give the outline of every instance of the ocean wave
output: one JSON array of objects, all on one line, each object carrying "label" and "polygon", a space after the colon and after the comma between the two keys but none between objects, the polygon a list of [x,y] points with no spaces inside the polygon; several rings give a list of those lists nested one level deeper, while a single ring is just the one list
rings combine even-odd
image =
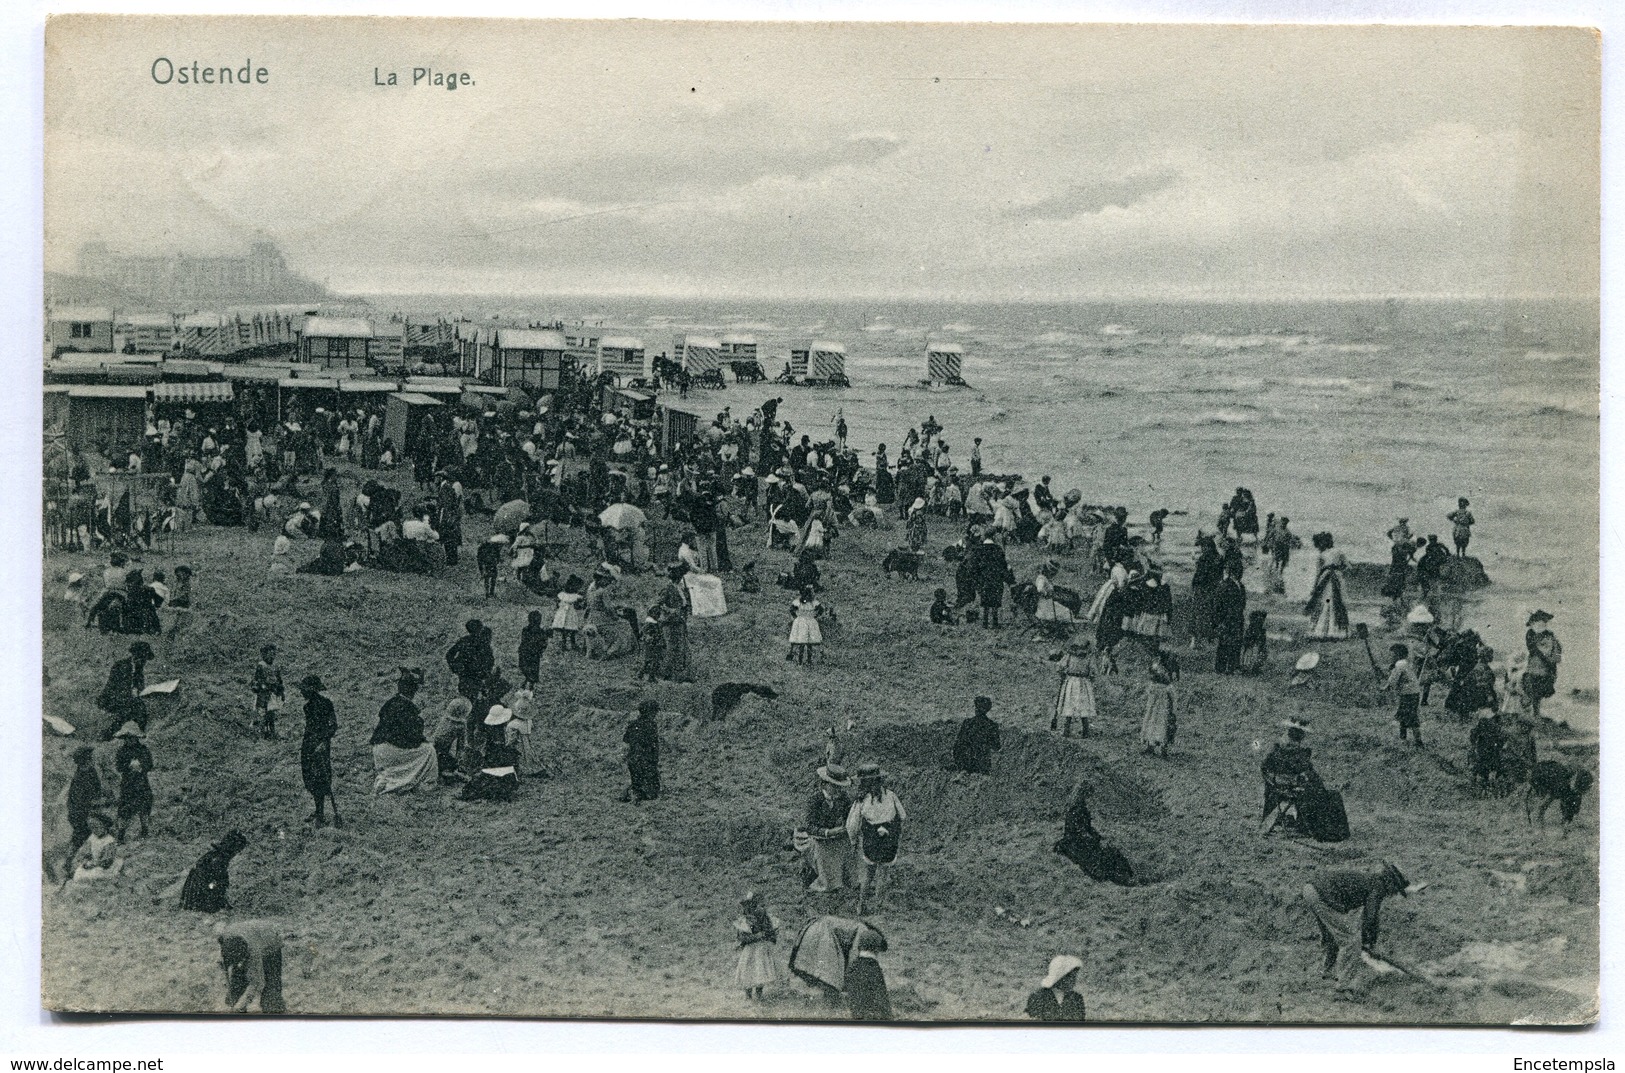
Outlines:
[{"label": "ocean wave", "polygon": [[961,322],[952,322],[947,324],[942,325],[939,330],[948,332],[961,333],[966,333],[978,330],[978,326]]},{"label": "ocean wave", "polygon": [[1179,343],[1183,346],[1197,348],[1232,351],[1267,348],[1293,349],[1315,340],[1310,336],[1286,334],[1263,334],[1259,333],[1235,335],[1230,334],[1190,333],[1181,337]]},{"label": "ocean wave", "polygon": [[1526,350],[1522,356],[1525,361],[1548,363],[1562,363],[1584,361],[1592,362],[1596,360],[1593,354],[1569,350],[1555,350],[1539,348]]},{"label": "ocean wave", "polygon": [[1597,404],[1575,403],[1544,404],[1529,412],[1529,416],[1538,417],[1576,417],[1596,420],[1601,416]]},{"label": "ocean wave", "polygon": [[1261,422],[1265,415],[1252,407],[1238,407],[1203,411],[1187,415],[1160,417],[1143,423],[1138,427],[1152,429],[1182,427],[1188,428],[1253,424]]},{"label": "ocean wave", "polygon": [[1038,345],[1053,346],[1078,345],[1086,342],[1085,337],[1073,332],[1061,330],[1046,331],[1033,338],[1033,343]]},{"label": "ocean wave", "polygon": [[1138,329],[1132,326],[1113,323],[1108,323],[1098,328],[1098,334],[1108,336],[1130,336],[1138,334]]},{"label": "ocean wave", "polygon": [[1373,381],[1348,377],[1288,377],[1286,378],[1265,380],[1267,384],[1292,388],[1311,392],[1371,395],[1380,390],[1380,385]]}]

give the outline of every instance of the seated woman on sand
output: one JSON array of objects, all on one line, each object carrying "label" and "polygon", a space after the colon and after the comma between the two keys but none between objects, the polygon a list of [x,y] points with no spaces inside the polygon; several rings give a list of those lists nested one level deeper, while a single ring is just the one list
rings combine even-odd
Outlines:
[{"label": "seated woman on sand", "polygon": [[413,701],[421,680],[416,672],[403,669],[397,683],[397,693],[383,704],[371,742],[376,773],[374,793],[394,793],[437,786],[438,766],[435,747],[425,740],[423,723],[418,706]]}]

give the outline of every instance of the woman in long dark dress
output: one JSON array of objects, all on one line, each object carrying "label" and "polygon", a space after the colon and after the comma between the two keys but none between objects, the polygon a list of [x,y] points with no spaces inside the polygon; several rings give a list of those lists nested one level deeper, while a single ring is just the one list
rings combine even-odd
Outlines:
[{"label": "woman in long dark dress", "polygon": [[132,722],[120,728],[117,735],[120,745],[115,755],[114,766],[119,776],[119,793],[117,805],[118,839],[124,841],[132,821],[139,820],[141,837],[146,837],[154,800],[148,776],[153,766],[153,758],[151,752],[141,739],[141,730]]},{"label": "woman in long dark dress", "polygon": [[1243,585],[1233,572],[1227,570],[1216,592],[1214,608],[1214,621],[1217,643],[1215,670],[1221,674],[1231,674],[1240,669],[1240,657],[1245,631],[1247,594]]},{"label": "woman in long dark dress", "polygon": [[1196,640],[1213,641],[1216,635],[1214,613],[1217,590],[1223,575],[1222,559],[1218,552],[1215,538],[1205,535],[1198,538],[1199,554],[1195,563],[1191,583],[1192,604],[1190,629],[1193,648]]}]

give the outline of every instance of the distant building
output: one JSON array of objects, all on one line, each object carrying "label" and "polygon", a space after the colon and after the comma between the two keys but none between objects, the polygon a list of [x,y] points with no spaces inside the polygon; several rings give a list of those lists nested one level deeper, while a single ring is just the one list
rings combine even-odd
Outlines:
[{"label": "distant building", "polygon": [[288,302],[316,300],[327,296],[326,288],[289,270],[276,244],[259,240],[251,244],[247,255],[203,257],[180,254],[125,255],[113,253],[105,242],[90,242],[79,248],[78,275],[103,280],[127,292],[161,302],[221,301]]}]

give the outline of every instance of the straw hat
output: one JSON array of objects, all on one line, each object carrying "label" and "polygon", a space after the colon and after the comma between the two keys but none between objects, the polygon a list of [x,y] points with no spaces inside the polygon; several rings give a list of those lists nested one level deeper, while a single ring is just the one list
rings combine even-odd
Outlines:
[{"label": "straw hat", "polygon": [[1321,653],[1312,651],[1305,654],[1298,659],[1295,665],[1295,670],[1304,673],[1311,672],[1317,669],[1321,660]]},{"label": "straw hat", "polygon": [[504,534],[498,533],[488,537],[488,542],[499,545],[505,545],[509,543],[509,538]]},{"label": "straw hat", "polygon": [[1294,729],[1306,732],[1310,730],[1309,724],[1305,721],[1297,718],[1289,718],[1280,723],[1281,726],[1288,729]]},{"label": "straw hat", "polygon": [[860,782],[885,779],[888,775],[877,762],[869,761],[859,765],[855,777]]},{"label": "straw hat", "polygon": [[850,786],[852,780],[844,767],[837,763],[830,763],[819,767],[816,771],[817,776],[821,781],[844,788]]},{"label": "straw hat", "polygon": [[1078,957],[1071,955],[1057,955],[1050,960],[1047,973],[1041,982],[1041,987],[1046,988],[1054,987],[1062,979],[1070,973],[1080,971],[1083,967],[1083,961]]},{"label": "straw hat", "polygon": [[1425,604],[1417,603],[1406,616],[1407,623],[1413,625],[1430,625],[1435,621],[1434,616]]},{"label": "straw hat", "polygon": [[115,732],[114,737],[127,737],[139,739],[144,737],[144,733],[136,722],[132,721],[127,721]]},{"label": "straw hat", "polygon": [[484,719],[484,724],[488,726],[500,726],[512,720],[512,710],[498,704],[492,706]]}]

